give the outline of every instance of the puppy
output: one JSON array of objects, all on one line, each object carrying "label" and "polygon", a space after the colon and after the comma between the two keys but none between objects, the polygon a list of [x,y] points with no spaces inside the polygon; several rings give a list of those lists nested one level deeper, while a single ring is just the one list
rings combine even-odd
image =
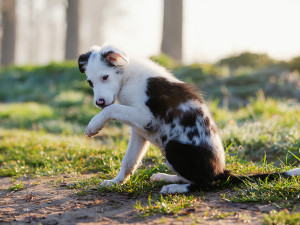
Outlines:
[{"label": "puppy", "polygon": [[[277,175],[291,176],[300,174],[300,168],[281,173],[265,174],[260,174],[249,176],[237,176],[225,169],[225,157],[221,139],[216,125],[202,97],[193,90],[190,86],[176,78],[160,66],[148,60],[142,60],[128,57],[123,51],[113,46],[107,45],[100,48],[96,46],[86,53],[79,56],[78,63],[80,72],[86,74],[89,85],[93,88],[95,104],[103,110],[90,121],[84,133],[89,137],[98,133],[109,120],[116,120],[130,126],[131,130],[130,139],[126,153],[123,160],[119,174],[112,180],[105,180],[100,184],[109,186],[115,183],[121,184],[127,181],[137,168],[147,150],[150,143],[158,147],[166,159],[166,163],[174,175],[159,173],[152,175],[151,180],[169,182],[173,183],[162,187],[161,194],[185,193],[198,189],[206,189],[211,187],[214,181],[221,180],[229,180],[234,183],[238,183],[245,179],[254,178],[265,178],[274,179]],[[117,99],[119,104],[114,104]]]}]

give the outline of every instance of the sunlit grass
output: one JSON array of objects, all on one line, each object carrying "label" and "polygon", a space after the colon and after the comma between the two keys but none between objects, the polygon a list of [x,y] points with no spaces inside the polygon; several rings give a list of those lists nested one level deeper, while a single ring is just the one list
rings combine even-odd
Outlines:
[{"label": "sunlit grass", "polygon": [[265,204],[272,203],[276,205],[277,207],[282,208],[288,207],[293,205],[296,203],[298,196],[300,192],[300,177],[286,178],[280,177],[274,181],[263,180],[265,181],[247,181],[240,187],[235,187],[235,194],[232,196],[224,196],[225,199],[229,199],[235,202],[257,202]]},{"label": "sunlit grass", "polygon": [[159,192],[164,183],[161,182],[150,182],[150,178],[152,174],[161,171],[169,171],[165,165],[160,163],[160,164],[146,168],[143,166],[137,170],[133,176],[131,176],[129,180],[123,185],[115,184],[111,187],[107,186],[100,186],[101,181],[106,180],[110,180],[116,176],[120,168],[120,163],[121,159],[116,161],[109,167],[110,169],[103,171],[95,176],[88,178],[80,179],[76,181],[71,188],[75,188],[79,194],[85,193],[87,191],[91,189],[96,189],[97,191],[104,192],[122,193],[127,194],[133,196],[143,196],[146,194]]},{"label": "sunlit grass", "polygon": [[114,161],[114,159],[123,155],[126,148],[126,139],[115,139],[112,137],[108,137],[104,142],[96,140],[89,140],[83,135],[78,136],[74,135],[65,136],[63,135],[58,136],[42,132],[10,130],[6,130],[0,129],[0,138],[2,139],[0,143],[0,160],[1,164],[0,169],[0,176],[34,175],[50,175],[62,173],[72,173],[70,172],[84,173],[108,170],[109,166],[107,162]]},{"label": "sunlit grass", "polygon": [[177,214],[181,209],[193,206],[193,205],[199,198],[193,196],[179,195],[162,196],[162,195],[153,197],[155,200],[152,199],[150,194],[148,198],[148,203],[145,207],[140,201],[136,203],[135,207],[139,212],[142,216],[147,216],[152,215],[157,213],[168,214],[166,215],[173,214]]},{"label": "sunlit grass", "polygon": [[19,121],[21,121],[20,125],[19,126],[23,125],[22,121],[35,122],[44,119],[48,119],[55,118],[55,113],[53,108],[48,105],[44,104],[38,104],[34,102],[28,102],[24,104],[20,103],[4,104],[0,104],[0,118],[3,120]]},{"label": "sunlit grass", "polygon": [[54,100],[54,104],[60,107],[63,106],[71,106],[75,105],[76,106],[84,104],[85,94],[85,93],[78,91],[63,91],[56,96]]},{"label": "sunlit grass", "polygon": [[13,178],[12,180],[14,183],[15,184],[7,189],[11,191],[15,191],[22,190],[24,187],[23,180],[21,180],[18,182],[16,182]]},{"label": "sunlit grass", "polygon": [[264,217],[263,222],[264,225],[286,225],[284,224],[293,225],[298,225],[300,222],[300,212],[293,212],[291,213],[287,210],[282,210],[278,212],[274,210]]},{"label": "sunlit grass", "polygon": [[[44,131],[51,133],[76,134],[82,133],[85,127],[93,116],[100,112],[88,101],[88,104],[82,104],[75,106],[72,104],[77,101],[71,99],[68,103],[61,100],[59,104],[49,105],[35,102],[17,103],[0,103],[0,126],[7,129],[17,128],[33,130]],[[67,105],[69,106],[62,106]]]},{"label": "sunlit grass", "polygon": [[[118,173],[126,150],[129,137],[129,128],[116,122],[111,122],[94,138],[87,139],[83,133],[86,126],[92,117],[100,112],[93,104],[92,90],[86,84],[84,75],[78,73],[75,62],[67,62],[60,64],[53,64],[43,67],[30,66],[1,69],[0,75],[0,176],[20,177],[43,176],[66,174],[93,174],[85,177],[75,176],[74,181],[69,187],[75,190],[78,195],[90,194],[94,192],[116,192],[130,196],[150,197],[147,203],[137,202],[136,207],[142,215],[151,215],[156,213],[169,214],[177,214],[181,209],[192,206],[195,200],[204,194],[195,192],[195,196],[176,195],[163,197],[157,193],[164,184],[160,182],[150,182],[151,175],[158,172],[171,173],[165,164],[165,159],[157,148],[151,146],[145,157],[141,166],[124,185],[114,185],[110,187],[100,187],[99,182],[114,178]],[[246,99],[239,108],[228,108],[219,92],[224,90],[222,82],[216,78],[216,68],[207,68],[203,70],[195,66],[178,69],[184,79],[201,83],[210,82],[211,88],[207,99],[218,99],[207,102],[218,125],[226,151],[227,168],[238,174],[244,175],[256,173],[277,172],[299,167],[300,163],[300,104],[295,100],[283,100],[265,97],[259,86],[267,78],[247,75],[234,78],[230,77],[224,78],[232,99],[239,98]],[[223,200],[246,203],[253,202],[260,204],[272,204],[282,208],[294,206],[298,197],[300,182],[299,178],[287,179],[282,177],[275,181],[249,181],[236,187],[228,183],[217,183],[217,190],[233,190],[227,194],[223,194]],[[221,219],[232,215],[232,213],[213,210],[207,214],[210,218]],[[292,217],[278,212],[279,218],[274,214],[268,216],[268,221]],[[10,190],[19,190],[23,188],[22,182],[14,183]],[[188,71],[193,73],[190,77],[186,77]],[[281,91],[290,88],[284,86]],[[225,106],[220,109],[220,102]],[[210,79],[208,73],[214,74]],[[11,86],[16,87],[12,92]],[[296,221],[298,217],[290,221]]]}]

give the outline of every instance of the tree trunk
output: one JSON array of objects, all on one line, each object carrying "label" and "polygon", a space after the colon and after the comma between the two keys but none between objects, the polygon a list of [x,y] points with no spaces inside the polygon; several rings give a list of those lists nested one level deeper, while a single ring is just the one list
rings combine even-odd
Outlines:
[{"label": "tree trunk", "polygon": [[176,60],[180,62],[181,62],[182,56],[182,30],[183,8],[183,1],[181,0],[164,0],[164,7],[163,30],[163,35],[162,40],[161,51]]},{"label": "tree trunk", "polygon": [[1,58],[1,65],[6,66],[11,64],[14,63],[15,55],[16,30],[16,15],[15,11],[16,1],[14,0],[3,0],[2,5],[2,9],[3,31],[2,41]]},{"label": "tree trunk", "polygon": [[80,0],[68,0],[67,15],[67,33],[66,37],[65,54],[65,59],[69,60],[73,59],[77,59],[78,55],[79,43],[79,16],[80,4]]}]

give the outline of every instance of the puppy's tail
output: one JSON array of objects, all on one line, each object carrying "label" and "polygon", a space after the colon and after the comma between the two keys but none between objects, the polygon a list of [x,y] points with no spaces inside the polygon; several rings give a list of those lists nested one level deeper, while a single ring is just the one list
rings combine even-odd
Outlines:
[{"label": "puppy's tail", "polygon": [[214,180],[217,181],[229,181],[229,183],[235,184],[239,184],[245,182],[243,181],[252,180],[263,180],[267,179],[268,180],[273,180],[281,176],[286,177],[300,176],[300,168],[296,168],[288,171],[277,173],[267,173],[250,175],[246,176],[240,175],[236,175],[231,172],[232,171],[226,170],[225,169],[224,173],[217,176],[216,176]]},{"label": "puppy's tail", "polygon": [[[236,175],[231,172],[232,171],[226,170],[225,169],[224,173],[217,175],[214,179],[214,181],[226,181],[230,183],[231,184],[235,185],[243,183],[244,181],[257,180],[265,180],[267,179],[269,181],[274,180],[281,176],[287,178],[300,175],[300,168],[296,168],[291,170],[283,172],[277,173],[268,173],[249,175],[245,176],[241,175]],[[190,192],[202,190],[202,191],[209,190],[216,188],[218,186],[212,185],[205,185],[201,184],[191,183],[186,186],[186,192]]]}]

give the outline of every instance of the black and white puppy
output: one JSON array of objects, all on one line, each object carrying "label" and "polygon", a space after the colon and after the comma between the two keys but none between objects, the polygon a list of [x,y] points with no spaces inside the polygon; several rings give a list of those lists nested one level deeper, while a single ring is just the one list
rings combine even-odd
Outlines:
[{"label": "black and white puppy", "polygon": [[[230,176],[231,182],[238,182],[242,179],[248,179],[244,176],[235,176],[229,171],[225,169],[225,160],[224,151],[217,127],[203,99],[187,84],[177,79],[163,68],[149,60],[142,60],[128,57],[124,52],[112,46],[107,45],[102,47],[92,47],[91,51],[81,55],[78,60],[79,70],[87,75],[87,81],[93,89],[95,104],[103,110],[92,119],[86,129],[85,134],[90,137],[98,133],[108,120],[116,120],[131,126],[131,135],[127,150],[123,160],[119,174],[112,180],[104,180],[100,185],[111,185],[115,183],[122,184],[133,174],[151,143],[159,148],[166,159],[166,163],[175,175],[160,173],[155,174],[151,177],[152,181],[162,181],[175,183],[163,186],[161,193],[185,193],[199,188],[203,189],[209,188],[215,180],[227,180]],[[287,176],[300,175],[300,167],[280,174]],[[274,177],[279,174],[260,174],[249,177],[259,178]],[[114,104],[117,99],[119,104]]]}]

